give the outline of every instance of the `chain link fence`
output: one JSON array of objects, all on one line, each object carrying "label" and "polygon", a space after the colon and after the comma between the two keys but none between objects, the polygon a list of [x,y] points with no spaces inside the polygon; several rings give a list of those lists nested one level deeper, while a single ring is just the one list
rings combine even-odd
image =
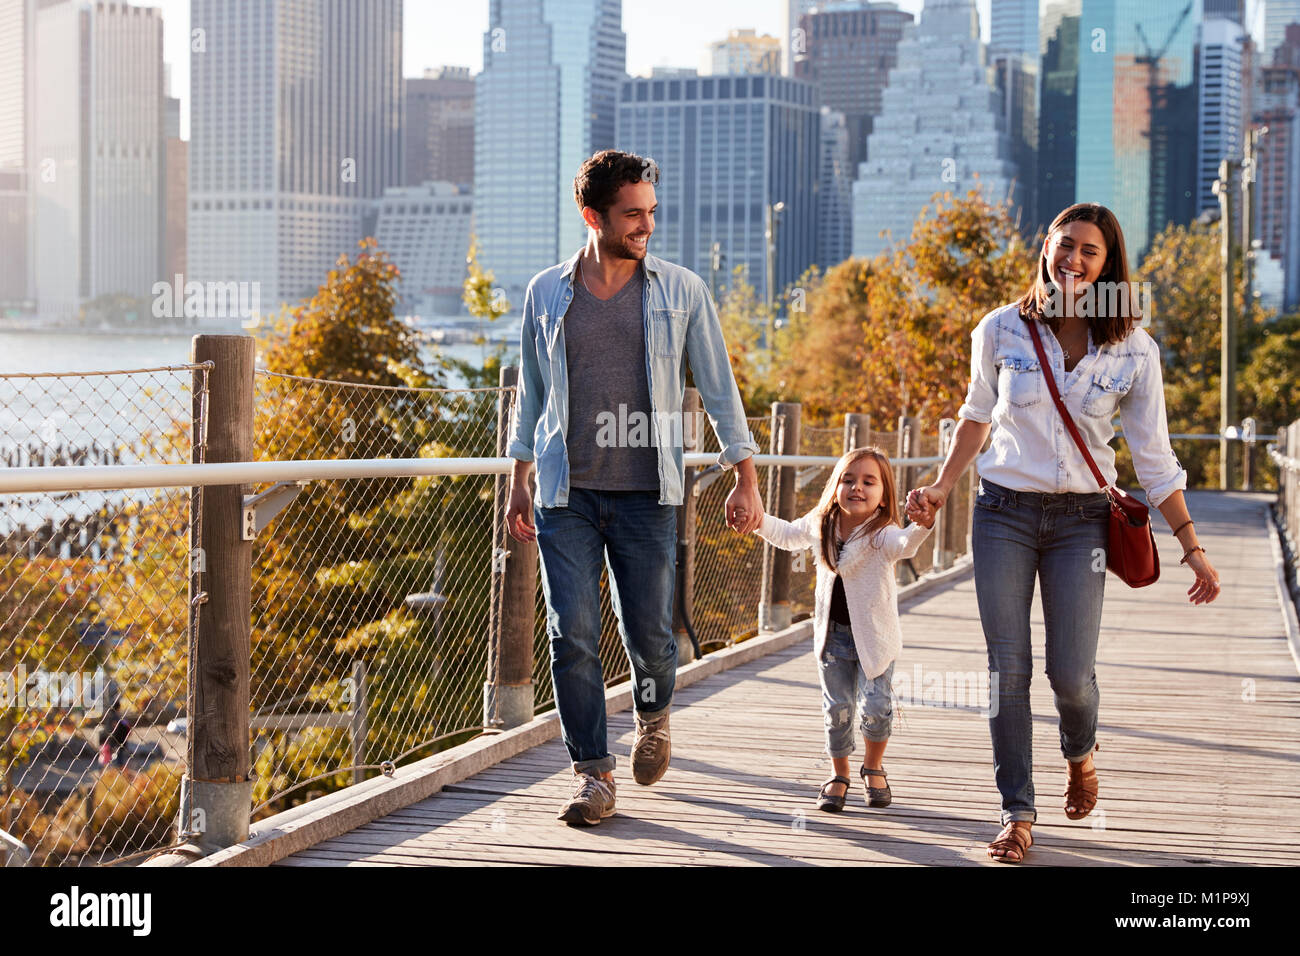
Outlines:
[{"label": "chain link fence", "polygon": [[[246,494],[283,493],[292,499],[257,532],[252,546],[250,724],[254,820],[449,747],[491,728],[494,715],[484,713],[484,677],[488,674],[495,528],[500,519],[493,474],[290,482],[245,487]],[[190,584],[190,547],[191,489],[6,496],[0,560],[0,671],[14,679],[0,689],[14,704],[20,684],[28,696],[0,715],[4,794],[2,828],[25,845],[33,864],[121,863],[174,844],[181,775],[192,762],[185,736]],[[513,390],[386,387],[307,379],[258,369],[254,386],[255,460],[496,457],[499,414],[508,422]],[[205,383],[208,367],[182,366],[98,375],[0,376],[4,464],[171,464],[203,459],[204,415],[192,435],[191,376]],[[739,536],[724,524],[724,505],[733,477],[716,466],[697,470],[694,626],[705,653],[756,634],[763,589],[763,541],[756,535]],[[627,679],[630,670],[603,574],[601,658],[607,685]],[[535,589],[534,700],[538,712],[554,707],[541,581]],[[799,453],[837,457],[843,450],[843,425],[803,425]],[[794,468],[796,517],[816,506],[830,468]],[[790,599],[795,620],[812,613],[815,572],[811,560],[795,564]],[[747,420],[762,451],[780,451],[781,422],[768,415]],[[53,672],[86,674],[93,689],[86,699],[42,676]],[[768,511],[775,511],[779,471],[761,467],[758,478]],[[917,431],[912,455],[935,454],[937,438]],[[870,440],[896,458],[897,434],[873,433]],[[716,435],[704,429],[702,451],[718,452]],[[966,500],[957,492],[947,512],[954,515]]]},{"label": "chain link fence", "polygon": [[[182,727],[173,721],[184,715],[188,640],[191,489],[165,488],[125,491],[10,494],[0,496],[0,829],[10,834],[9,857],[36,865],[84,865],[129,861],[133,855],[173,844],[186,745]],[[196,376],[205,389],[209,366],[186,365],[96,373],[0,375],[0,458],[5,468],[189,463],[205,425],[200,412],[195,435],[191,389]]]},{"label": "chain link fence", "polygon": [[[255,819],[458,742],[484,727],[482,679],[487,665],[491,563],[493,559],[494,475],[310,481],[256,538],[253,557],[251,697]],[[255,380],[255,441],[258,460],[495,457],[499,388],[445,389],[369,386],[307,379],[259,370]]]}]

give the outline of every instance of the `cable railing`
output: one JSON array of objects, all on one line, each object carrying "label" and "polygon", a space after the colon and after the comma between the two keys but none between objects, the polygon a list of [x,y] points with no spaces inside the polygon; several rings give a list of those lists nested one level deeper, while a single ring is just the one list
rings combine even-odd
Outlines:
[{"label": "cable railing", "polygon": [[[544,612],[535,569],[522,574],[526,549],[502,534],[503,488],[514,461],[501,454],[515,390],[378,388],[254,372],[232,428],[230,396],[210,388],[212,360],[172,369],[168,388],[137,387],[134,400],[171,402],[133,420],[142,454],[102,455],[93,466],[73,454],[23,457],[21,466],[0,469],[0,500],[12,520],[0,585],[0,694],[7,694],[1,728],[3,862],[15,865],[129,865],[170,846],[227,844],[256,819],[402,766],[483,733],[498,732],[553,706]],[[721,508],[732,481],[717,468],[712,432],[687,457],[691,601],[678,607],[679,647],[691,658],[690,630],[704,653],[748,639],[760,626],[808,616],[812,609],[813,562],[783,552],[764,561],[762,540],[726,529]],[[827,474],[847,444],[880,444],[894,457],[900,495],[940,462],[938,439],[907,420],[885,432],[807,425],[800,443],[789,440],[798,405],[749,421],[764,452],[755,458],[768,510],[793,518],[814,506]],[[79,515],[89,502],[112,502],[113,534],[81,534],[69,526],[35,534],[29,514]],[[629,669],[603,582],[601,659],[607,684],[624,680]],[[948,565],[967,545],[956,493],[948,554],[926,547],[914,571]],[[115,406],[129,406],[133,380],[123,372]],[[64,391],[80,388],[80,376],[65,376]],[[82,680],[42,677],[60,669]],[[901,434],[914,454],[898,458]]]}]

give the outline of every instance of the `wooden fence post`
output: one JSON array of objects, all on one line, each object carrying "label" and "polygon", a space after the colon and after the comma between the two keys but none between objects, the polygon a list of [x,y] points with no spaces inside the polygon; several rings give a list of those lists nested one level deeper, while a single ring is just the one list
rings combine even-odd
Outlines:
[{"label": "wooden fence post", "polygon": [[[484,689],[484,724],[508,729],[532,721],[534,714],[533,655],[538,574],[538,560],[536,542],[519,542],[509,536],[504,526],[509,494],[510,475],[497,475],[495,482],[495,514],[491,571],[488,671]],[[519,368],[505,365],[500,372],[501,391],[498,398],[497,455],[505,457],[510,439],[514,394]]]},{"label": "wooden fence post", "polygon": [[[790,626],[792,617],[790,602],[790,590],[792,553],[764,544],[764,559],[763,599],[760,603],[760,631],[778,631]],[[772,406],[772,454],[795,455],[799,454],[801,405],[797,403],[775,402]],[[797,468],[781,467],[773,470],[768,479],[775,482],[775,515],[788,521],[794,519]]]},{"label": "wooden fence post", "polygon": [[[940,508],[936,515],[934,532],[936,545],[935,566],[939,569],[946,569],[952,566],[956,550],[956,540],[958,527],[949,508]],[[957,423],[954,419],[945,418],[940,420],[938,455],[945,458],[950,450]]]},{"label": "wooden fence post", "polygon": [[1248,417],[1243,420],[1241,428],[1241,435],[1243,467],[1242,489],[1248,491],[1254,491],[1254,480],[1256,468],[1256,420],[1252,417]]},{"label": "wooden fence post", "polygon": [[355,660],[352,665],[351,674],[351,696],[349,718],[349,732],[351,741],[353,758],[353,784],[359,784],[365,780],[365,771],[360,769],[366,762],[366,739],[368,732],[367,692],[366,688],[367,668],[364,660]]},{"label": "wooden fence post", "polygon": [[[191,568],[201,568],[201,594],[193,593],[195,577],[190,574],[190,615],[194,653],[188,668],[188,733],[192,735],[193,762],[182,781],[181,831],[198,833],[199,846],[208,853],[247,840],[250,822],[252,785],[250,761],[251,571],[252,542],[242,540],[244,485],[209,486],[191,489],[191,508],[202,510],[191,518]],[[191,363],[215,362],[206,378],[207,422],[202,431],[203,371],[193,374],[192,413],[196,436],[202,434],[206,447],[204,457],[207,463],[252,461],[254,456],[254,379],[255,341],[250,335],[199,335],[192,337]],[[191,460],[197,463],[203,450],[196,441]]]},{"label": "wooden fence post", "polygon": [[858,413],[846,413],[845,417],[843,447],[845,453],[857,448],[865,447],[871,444],[870,415]]},{"label": "wooden fence post", "polygon": [[[917,421],[913,416],[902,415],[898,421],[897,450],[897,458],[902,459],[914,456],[918,444],[916,435]],[[900,467],[898,478],[902,487],[896,490],[903,496],[914,486],[916,470],[913,466]],[[900,561],[897,566],[899,573],[908,577],[902,583],[907,583],[918,578],[910,560]]]},{"label": "wooden fence post", "polygon": [[[684,472],[683,491],[683,504],[677,508],[677,529],[675,597],[673,607],[673,630],[678,650],[679,667],[696,659],[695,645],[687,628],[688,620],[693,627],[695,560],[697,530],[697,500],[694,489],[694,468],[686,468]],[[698,451],[700,398],[696,388],[687,388],[683,397],[681,431],[684,450],[690,452]]]}]

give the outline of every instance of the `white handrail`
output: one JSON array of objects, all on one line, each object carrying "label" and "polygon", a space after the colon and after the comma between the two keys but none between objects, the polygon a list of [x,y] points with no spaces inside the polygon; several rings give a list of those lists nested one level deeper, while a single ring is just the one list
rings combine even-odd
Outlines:
[{"label": "white handrail", "polygon": [[[0,828],[0,842],[12,848],[7,855],[5,866],[28,866],[31,858],[31,851],[22,841]],[[22,862],[16,863],[12,862],[15,855]]]},{"label": "white handrail", "polygon": [[[341,460],[337,459],[158,465],[66,466],[11,469],[0,469],[0,494],[122,490],[128,489],[256,484],[301,480],[509,474],[514,466],[514,458],[418,458]],[[840,456],[786,456],[763,454],[752,456],[756,466],[834,466]],[[716,464],[716,454],[687,453],[683,463],[690,468]],[[932,457],[895,459],[894,466],[918,466],[942,463],[943,457]]]}]

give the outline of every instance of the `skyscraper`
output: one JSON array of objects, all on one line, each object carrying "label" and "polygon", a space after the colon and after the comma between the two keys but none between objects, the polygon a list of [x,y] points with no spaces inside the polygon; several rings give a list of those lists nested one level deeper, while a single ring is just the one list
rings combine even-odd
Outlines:
[{"label": "skyscraper", "polygon": [[162,21],[158,9],[99,1],[57,0],[42,5],[37,14],[35,63],[37,98],[32,134],[41,167],[34,181],[36,196],[34,249],[36,297],[40,314],[58,319],[75,316],[82,302],[108,293],[147,298],[160,275],[163,179],[163,98]]},{"label": "skyscraper", "polygon": [[817,210],[817,229],[816,262],[823,272],[848,258],[852,251],[852,196],[853,168],[850,164],[848,123],[844,115],[823,105],[821,109],[820,135],[821,145]]},{"label": "skyscraper", "polygon": [[1205,22],[1217,18],[1228,19],[1239,25],[1244,26],[1245,22],[1245,0],[1203,0]]},{"label": "skyscraper", "polygon": [[461,299],[466,274],[472,211],[472,198],[466,186],[443,182],[427,182],[419,186],[389,188],[376,203],[377,219],[375,234],[379,247],[387,252],[402,274],[398,284],[399,308],[406,314],[417,314],[426,318],[455,315],[462,310]]},{"label": "skyscraper", "polygon": [[753,29],[731,30],[727,38],[710,44],[711,74],[742,74],[759,73],[780,75],[782,53],[780,39],[767,35],[758,36]]},{"label": "skyscraper", "polygon": [[848,129],[851,173],[855,178],[860,164],[867,159],[867,144],[874,119],[882,109],[882,94],[891,69],[898,63],[898,47],[906,27],[913,22],[912,14],[900,11],[894,3],[840,2],[819,6],[802,15],[798,22],[803,52],[795,57],[793,75],[817,85],[822,104],[845,115]]},{"label": "skyscraper", "polygon": [[1300,0],[1264,0],[1264,8],[1265,24],[1262,62],[1267,65],[1272,64],[1274,52],[1285,40],[1286,27],[1293,23],[1300,23]]},{"label": "skyscraper", "polygon": [[402,178],[402,0],[191,0],[191,28],[197,32],[191,47],[191,139],[189,234],[189,278],[200,282],[258,282],[264,307],[313,294],[341,253],[352,253],[376,198]]},{"label": "skyscraper", "polygon": [[893,243],[907,242],[917,217],[936,193],[949,191],[959,198],[978,185],[988,203],[1010,199],[1014,213],[1021,203],[1001,94],[991,85],[974,0],[928,0],[917,26],[899,45],[898,60],[883,95],[883,111],[877,118],[868,145],[868,157],[854,185],[853,255],[870,259]]},{"label": "skyscraper", "polygon": [[990,0],[990,36],[988,51],[991,57],[998,54],[1012,53],[1036,60],[1039,50],[1039,0]]},{"label": "skyscraper", "polygon": [[1005,50],[988,54],[1011,145],[1011,158],[1017,169],[1017,190],[1021,198],[1022,214],[1021,227],[1027,236],[1032,236],[1037,226],[1037,189],[1039,57],[1019,52]]},{"label": "skyscraper", "polygon": [[0,81],[0,303],[27,301],[32,294],[30,246],[32,239],[34,193],[32,187],[31,127],[34,111],[33,57],[35,42],[36,0],[0,0]]},{"label": "skyscraper", "polygon": [[476,230],[483,267],[492,271],[515,305],[520,304],[523,288],[534,274],[575,253],[586,240],[586,229],[573,198],[573,179],[583,161],[595,152],[614,146],[617,85],[625,75],[626,39],[621,27],[621,0],[493,0],[484,45],[483,71],[476,79],[474,204]]},{"label": "skyscraper", "polygon": [[1231,19],[1214,17],[1201,24],[1197,51],[1198,123],[1198,183],[1196,212],[1220,207],[1213,189],[1222,159],[1241,159],[1244,133],[1243,94],[1244,86],[1243,59],[1246,31]]},{"label": "skyscraper", "polygon": [[1197,109],[1194,62],[1197,24],[1201,19],[1201,0],[1146,0],[1138,5],[1124,0],[1084,0],[1083,11],[1084,34],[1080,38],[1076,195],[1079,201],[1099,202],[1115,212],[1123,229],[1131,267],[1137,267],[1155,235],[1171,223],[1187,224],[1196,214],[1196,147]]},{"label": "skyscraper", "polygon": [[[1289,25],[1282,42],[1274,48],[1272,64],[1263,68],[1263,87],[1254,118],[1255,124],[1268,126],[1268,133],[1259,140],[1256,195],[1258,204],[1258,235],[1262,246],[1256,267],[1261,280],[1259,287],[1266,304],[1277,306],[1288,312],[1300,305],[1300,24]],[[1270,272],[1280,273],[1275,296],[1270,302],[1264,281]]]},{"label": "skyscraper", "polygon": [[433,181],[472,184],[474,168],[474,81],[467,67],[441,67],[426,70],[423,77],[405,79],[405,183],[414,186]]},{"label": "skyscraper", "polygon": [[781,0],[782,27],[783,73],[788,76],[793,76],[796,58],[806,50],[806,37],[799,23],[802,15],[821,5],[818,0]]},{"label": "skyscraper", "polygon": [[816,257],[817,178],[820,155],[819,118],[815,87],[805,82],[777,76],[674,76],[626,79],[621,86],[618,114],[617,148],[654,158],[660,167],[659,212],[651,252],[706,276],[713,244],[720,244],[728,275],[737,266],[747,266],[749,282],[764,296],[767,287],[765,209],[779,202],[786,204],[777,229],[776,292],[795,282]]},{"label": "skyscraper", "polygon": [[1044,20],[1043,51],[1041,62],[1040,98],[1036,180],[1037,225],[1045,231],[1056,214],[1076,201],[1080,19],[1080,0],[1065,0],[1048,6]]}]

